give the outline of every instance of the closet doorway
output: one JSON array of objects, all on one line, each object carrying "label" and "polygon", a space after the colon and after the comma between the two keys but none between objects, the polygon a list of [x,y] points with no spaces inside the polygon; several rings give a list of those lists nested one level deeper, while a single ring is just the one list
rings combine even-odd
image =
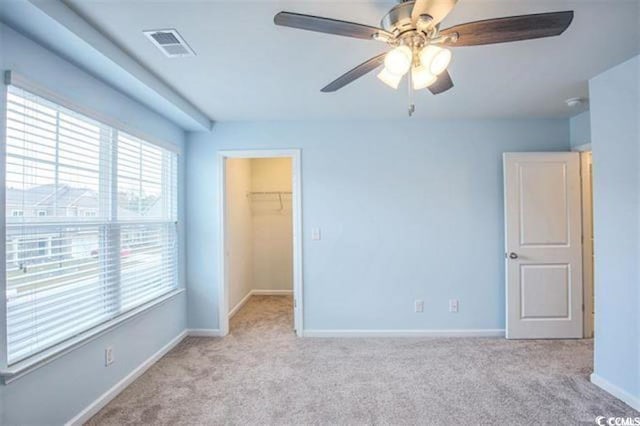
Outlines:
[{"label": "closet doorway", "polygon": [[303,328],[301,230],[300,150],[259,150],[255,151],[222,151],[218,152],[219,188],[220,199],[218,211],[220,220],[219,258],[220,272],[218,305],[219,321],[222,335],[229,334],[229,320],[244,309],[260,309],[259,301],[267,296],[281,299],[272,299],[281,305],[290,303],[292,314],[291,330],[301,337]]}]

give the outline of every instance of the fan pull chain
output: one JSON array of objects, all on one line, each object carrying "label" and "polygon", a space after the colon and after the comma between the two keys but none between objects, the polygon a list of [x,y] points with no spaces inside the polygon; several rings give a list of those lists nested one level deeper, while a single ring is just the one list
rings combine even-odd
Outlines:
[{"label": "fan pull chain", "polygon": [[409,105],[408,106],[408,114],[411,118],[415,111],[415,105],[413,102],[412,80],[412,75],[409,71],[407,80],[408,96]]}]

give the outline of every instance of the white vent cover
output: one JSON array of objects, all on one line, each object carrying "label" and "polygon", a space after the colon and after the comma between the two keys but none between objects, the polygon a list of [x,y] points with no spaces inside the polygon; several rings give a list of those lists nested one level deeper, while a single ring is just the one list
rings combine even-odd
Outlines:
[{"label": "white vent cover", "polygon": [[143,32],[151,42],[163,52],[169,58],[178,57],[195,56],[195,53],[189,46],[178,32],[174,29],[163,29],[161,30],[148,30]]}]

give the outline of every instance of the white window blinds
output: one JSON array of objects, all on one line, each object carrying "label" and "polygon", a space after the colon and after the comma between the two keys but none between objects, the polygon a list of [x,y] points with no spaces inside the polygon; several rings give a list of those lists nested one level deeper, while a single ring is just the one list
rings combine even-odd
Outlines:
[{"label": "white window blinds", "polygon": [[177,155],[72,111],[14,86],[9,86],[7,95],[6,148],[6,275],[8,362],[12,364],[60,343],[156,298],[177,287]]}]

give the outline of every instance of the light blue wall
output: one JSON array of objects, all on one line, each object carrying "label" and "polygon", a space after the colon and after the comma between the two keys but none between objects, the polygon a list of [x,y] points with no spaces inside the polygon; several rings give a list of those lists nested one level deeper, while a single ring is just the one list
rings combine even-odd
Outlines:
[{"label": "light blue wall", "polygon": [[640,400],[639,308],[640,304],[640,162],[640,56],[628,61],[592,79],[589,84],[591,104],[591,120],[594,178],[595,293],[595,374]]},{"label": "light blue wall", "polygon": [[591,134],[590,111],[586,111],[569,119],[570,127],[570,142],[572,148],[591,143]]},{"label": "light blue wall", "polygon": [[[5,386],[0,385],[1,409],[0,424],[60,424],[69,420],[185,329],[186,323],[185,318],[186,298],[183,294],[167,302],[45,366]],[[173,124],[85,73],[79,69],[0,23],[0,52],[4,69],[11,69],[77,104],[118,120],[150,136],[175,144],[184,150],[184,132]],[[184,154],[180,160],[180,212],[184,218]],[[104,367],[104,349],[107,345],[114,347],[115,361],[109,368]],[[184,286],[184,249],[180,254],[181,281]],[[180,235],[185,235],[182,228]]]},{"label": "light blue wall", "polygon": [[[564,120],[424,121],[407,118],[399,121],[321,122],[252,122],[218,123],[212,133],[189,134],[187,147],[188,281],[188,323],[191,328],[217,328],[217,209],[218,198],[216,152],[221,149],[302,148],[304,298],[305,329],[504,329],[504,270],[503,193],[501,155],[507,151],[569,150],[569,122]],[[460,299],[460,313],[448,313],[449,298]],[[309,240],[311,227],[321,227],[322,241]],[[425,300],[425,313],[414,314],[414,299]]]}]

